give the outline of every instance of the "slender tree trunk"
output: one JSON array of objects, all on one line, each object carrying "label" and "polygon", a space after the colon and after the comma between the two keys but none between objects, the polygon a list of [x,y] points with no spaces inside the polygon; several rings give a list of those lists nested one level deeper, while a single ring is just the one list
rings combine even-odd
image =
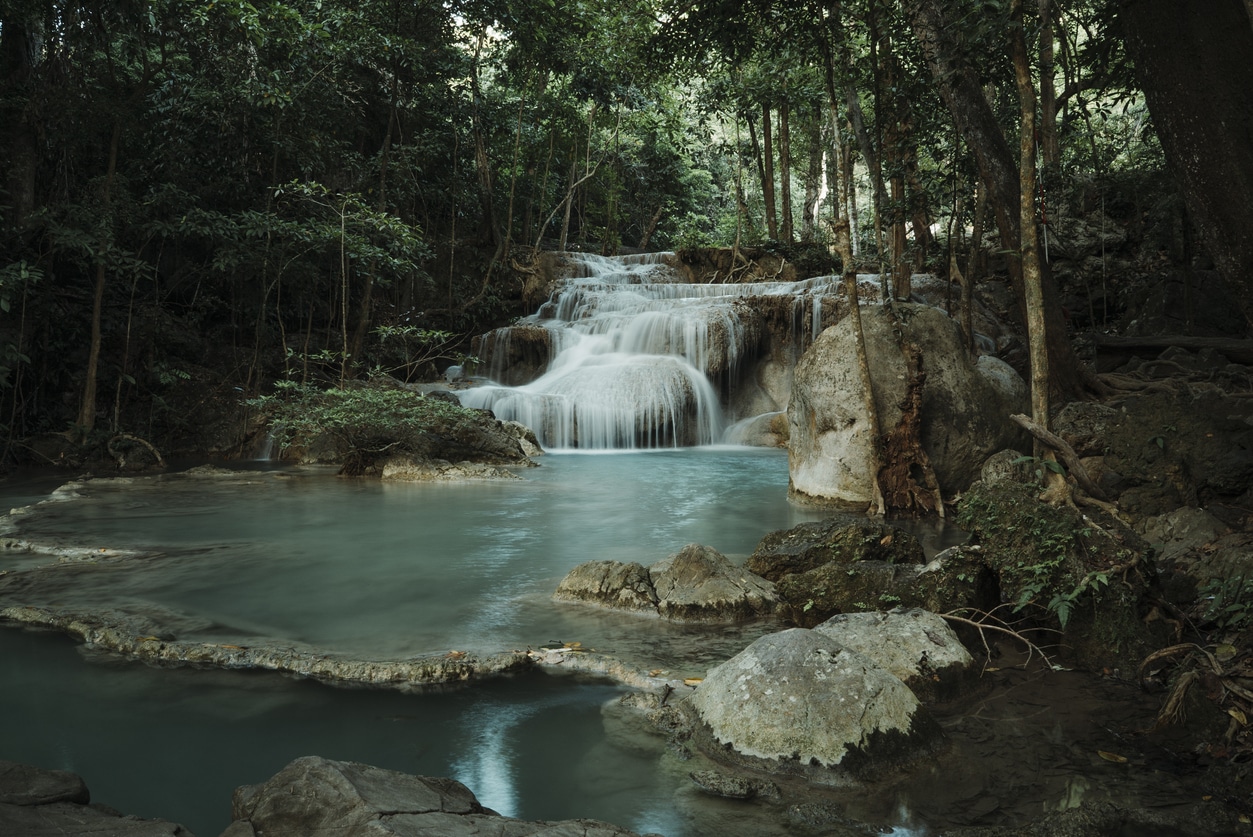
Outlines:
[{"label": "slender tree trunk", "polygon": [[762,156],[763,163],[762,178],[763,199],[765,203],[768,237],[772,240],[779,240],[779,228],[776,207],[774,178],[773,141],[771,119],[771,110],[768,104],[763,103],[762,108],[763,119],[762,128],[762,139],[763,143]]},{"label": "slender tree trunk", "polygon": [[1057,106],[1055,84],[1055,57],[1053,0],[1038,0],[1040,21],[1039,44],[1040,104],[1040,122],[1039,126],[1040,150],[1045,168],[1050,171],[1056,168],[1060,161],[1060,147],[1057,129]]},{"label": "slender tree trunk", "polygon": [[[1003,249],[1011,253],[1019,253],[1021,214],[1018,164],[984,94],[978,77],[964,58],[964,53],[954,40],[954,27],[945,18],[936,0],[900,0],[936,84],[965,141],[974,154],[997,224]],[[1049,370],[1055,394],[1075,399],[1098,387],[1092,375],[1079,363],[1070,344],[1057,291],[1047,273],[1042,270],[1043,315],[1048,327]],[[1020,317],[1024,323],[1029,315],[1021,259],[1009,260],[1010,276],[1018,296]]]},{"label": "slender tree trunk", "polygon": [[[1050,381],[1048,344],[1043,287],[1039,257],[1035,202],[1036,188],[1036,100],[1024,30],[1023,0],[1014,0],[1011,6],[1010,38],[1020,110],[1020,208],[1021,260],[1026,306],[1031,378],[1032,419],[1042,428],[1049,429]],[[1044,454],[1036,442],[1036,455]]]},{"label": "slender tree trunk", "polygon": [[793,214],[791,195],[791,155],[790,132],[790,104],[785,102],[778,108],[779,126],[780,197],[781,211],[781,239],[788,244],[795,242]]},{"label": "slender tree trunk", "polygon": [[499,249],[502,239],[494,202],[492,169],[482,122],[482,96],[479,79],[479,56],[486,37],[486,32],[480,32],[474,53],[474,59],[470,67],[471,96],[471,128],[474,141],[474,154],[481,211],[480,237],[483,242]]},{"label": "slender tree trunk", "polygon": [[[97,258],[93,300],[89,354],[85,375],[84,388],[76,425],[85,433],[89,433],[94,429],[97,412],[96,402],[99,360],[102,340],[102,315],[104,295],[106,284],[106,269],[102,252]],[[122,127],[120,119],[115,119],[110,142],[107,169],[102,195],[102,225],[112,225],[111,210],[112,187],[116,173]],[[103,251],[105,241],[101,240],[100,245]]]},{"label": "slender tree trunk", "polygon": [[31,94],[43,39],[38,24],[8,18],[0,22],[0,147],[8,149],[8,169],[6,177],[7,198],[4,218],[0,219],[9,230],[19,230],[35,206],[36,177],[39,159],[39,145],[37,127],[33,121]]},{"label": "slender tree trunk", "polygon": [[825,144],[823,140],[823,120],[817,118],[809,121],[807,128],[809,152],[805,180],[805,194],[801,238],[803,242],[812,242],[815,237],[816,224],[823,185],[823,163]]}]

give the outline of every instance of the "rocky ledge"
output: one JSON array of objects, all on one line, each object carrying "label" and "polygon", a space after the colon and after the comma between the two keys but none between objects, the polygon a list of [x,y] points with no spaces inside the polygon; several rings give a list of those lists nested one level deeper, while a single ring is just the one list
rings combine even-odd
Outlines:
[{"label": "rocky ledge", "polygon": [[[221,837],[256,837],[281,834],[308,837],[359,837],[385,835],[440,835],[444,837],[495,834],[517,837],[633,837],[636,833],[602,822],[582,819],[551,822],[531,822],[504,817],[481,805],[469,789],[452,779],[414,776],[357,763],[334,761],[312,756],[296,759],[264,783],[237,788],[233,797],[232,822]],[[191,832],[177,823],[161,820],[143,820],[92,804],[85,782],[75,774],[0,761],[0,833],[28,837],[71,834],[104,837],[191,837]]]}]

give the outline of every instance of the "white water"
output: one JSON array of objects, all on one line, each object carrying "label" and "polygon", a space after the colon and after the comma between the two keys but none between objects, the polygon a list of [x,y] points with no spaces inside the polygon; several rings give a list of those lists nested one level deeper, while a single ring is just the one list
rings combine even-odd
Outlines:
[{"label": "white water", "polygon": [[[580,269],[537,313],[519,325],[543,327],[548,333],[552,356],[546,371],[532,382],[512,388],[491,382],[459,394],[464,405],[492,410],[501,420],[517,420],[534,429],[542,446],[551,449],[628,449],[705,445],[721,440],[726,426],[742,416],[728,416],[726,408],[743,366],[762,339],[761,326],[744,304],[749,297],[793,296],[793,326],[798,344],[821,331],[822,298],[838,293],[838,278],[827,276],[791,283],[689,284],[662,261],[666,254],[615,258],[575,255]],[[492,349],[485,368],[492,381],[505,379],[511,329],[500,329],[483,342]]]}]

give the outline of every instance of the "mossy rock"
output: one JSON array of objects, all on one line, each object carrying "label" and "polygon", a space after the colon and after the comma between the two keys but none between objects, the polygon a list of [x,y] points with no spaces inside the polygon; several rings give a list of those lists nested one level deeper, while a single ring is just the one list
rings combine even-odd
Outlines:
[{"label": "mossy rock", "polygon": [[957,521],[980,547],[984,564],[994,573],[1003,598],[1033,626],[1061,629],[1060,655],[1074,666],[1099,670],[1118,670],[1129,676],[1141,659],[1162,642],[1154,638],[1143,621],[1145,596],[1155,581],[1145,542],[1121,521],[1092,509],[1086,516],[1070,505],[1053,505],[1039,500],[1036,488],[1005,481],[992,486],[980,482],[971,487],[961,501]]},{"label": "mossy rock", "polygon": [[979,553],[952,549],[936,557],[943,559],[926,566],[918,564],[895,564],[882,561],[861,561],[844,564],[831,562],[809,571],[785,576],[775,585],[780,601],[776,611],[787,623],[811,628],[838,614],[915,607],[939,613],[965,609],[986,610],[993,606],[997,588],[992,574],[982,563]]},{"label": "mossy rock", "polygon": [[925,562],[923,548],[915,536],[880,522],[873,521],[861,516],[848,514],[773,532],[764,537],[746,564],[748,570],[775,583],[789,574],[808,572],[830,562],[841,564],[869,561],[876,561],[892,564],[920,564]]}]

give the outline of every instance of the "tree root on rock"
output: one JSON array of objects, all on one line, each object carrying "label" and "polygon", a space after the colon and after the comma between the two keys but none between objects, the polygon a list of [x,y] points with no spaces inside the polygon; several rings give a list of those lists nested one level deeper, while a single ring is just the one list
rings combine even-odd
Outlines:
[{"label": "tree root on rock", "polygon": [[107,445],[107,450],[112,457],[117,460],[119,469],[125,470],[127,463],[127,452],[118,448],[118,442],[128,442],[145,448],[152,456],[158,467],[165,468],[166,464],[160,452],[149,442],[139,437],[126,433],[118,433],[111,437]]}]

